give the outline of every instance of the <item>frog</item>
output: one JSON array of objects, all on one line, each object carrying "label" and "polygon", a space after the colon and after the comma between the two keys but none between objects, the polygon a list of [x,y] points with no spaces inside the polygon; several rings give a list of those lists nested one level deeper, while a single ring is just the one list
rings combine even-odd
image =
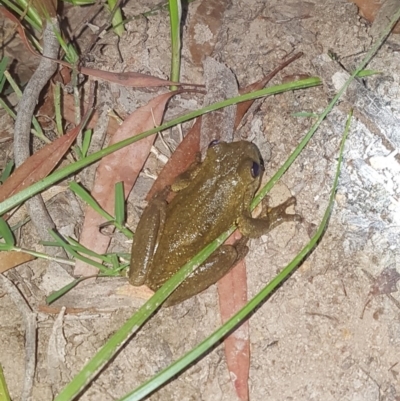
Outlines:
[{"label": "frog", "polygon": [[[185,264],[209,243],[213,241],[234,224],[243,236],[233,245],[222,245],[200,266],[186,278],[165,302],[163,306],[173,306],[201,292],[219,280],[240,260],[244,258],[248,251],[247,242],[249,238],[257,238],[267,233],[284,222],[303,220],[298,214],[287,213],[286,209],[296,203],[295,197],[291,197],[279,206],[270,209],[263,201],[263,211],[259,217],[252,217],[250,205],[260,185],[265,169],[263,159],[257,146],[251,142],[242,140],[234,142],[212,141],[202,162],[200,157],[168,187],[158,193],[150,200],[139,221],[133,241],[128,276],[130,284],[137,286],[145,285],[155,292]],[[170,202],[166,201],[171,192],[175,195]]]}]

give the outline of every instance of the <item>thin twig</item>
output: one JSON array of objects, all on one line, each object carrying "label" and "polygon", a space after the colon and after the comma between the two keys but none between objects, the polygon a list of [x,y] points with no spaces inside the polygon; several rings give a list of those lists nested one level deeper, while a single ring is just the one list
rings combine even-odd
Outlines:
[{"label": "thin twig", "polygon": [[[46,58],[41,58],[40,64],[27,85],[22,98],[19,104],[17,117],[15,122],[14,145],[14,151],[16,167],[20,166],[30,155],[30,132],[32,119],[40,93],[57,69],[57,64]],[[27,209],[33,223],[40,238],[46,241],[51,241],[52,238],[49,234],[49,230],[55,228],[54,224],[44,204],[42,197],[38,195],[27,201]],[[43,36],[43,55],[52,58],[57,58],[59,49],[59,44],[54,32],[59,26],[56,18],[52,18],[47,22]],[[57,255],[60,256],[60,249],[50,248],[48,250],[53,256]]]}]

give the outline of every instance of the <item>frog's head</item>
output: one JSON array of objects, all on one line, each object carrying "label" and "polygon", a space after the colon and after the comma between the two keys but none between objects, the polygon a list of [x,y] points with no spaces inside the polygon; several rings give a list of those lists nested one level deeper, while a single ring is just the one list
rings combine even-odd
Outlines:
[{"label": "frog's head", "polygon": [[256,145],[247,141],[240,141],[228,143],[226,142],[212,141],[207,152],[206,160],[210,162],[214,169],[214,173],[218,173],[219,177],[224,177],[224,181],[230,181],[236,189],[241,188],[254,194],[259,188],[264,170],[264,163],[260,151]]}]

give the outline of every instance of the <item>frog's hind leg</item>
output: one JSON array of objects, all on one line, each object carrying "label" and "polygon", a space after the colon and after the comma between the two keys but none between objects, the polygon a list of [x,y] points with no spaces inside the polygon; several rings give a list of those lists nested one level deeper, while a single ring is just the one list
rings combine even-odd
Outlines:
[{"label": "frog's hind leg", "polygon": [[200,266],[174,291],[164,304],[167,307],[177,304],[207,289],[210,285],[214,284],[221,278],[241,259],[245,256],[248,250],[246,245],[247,239],[243,238],[234,245],[223,245],[218,249],[207,259],[205,263]]},{"label": "frog's hind leg", "polygon": [[167,204],[165,200],[169,192],[169,188],[167,188],[156,194],[145,209],[137,227],[132,246],[130,266],[128,274],[130,284],[136,286],[140,286],[146,283],[147,276],[150,270],[154,253],[158,245],[163,228],[166,216],[166,210]]}]

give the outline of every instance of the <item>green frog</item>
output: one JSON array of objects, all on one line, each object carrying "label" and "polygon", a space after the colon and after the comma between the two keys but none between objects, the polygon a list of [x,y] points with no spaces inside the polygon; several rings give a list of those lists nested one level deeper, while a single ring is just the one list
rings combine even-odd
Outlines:
[{"label": "green frog", "polygon": [[[287,214],[285,210],[296,202],[294,196],[275,208],[269,209],[264,204],[261,218],[252,218],[249,205],[260,185],[264,169],[264,164],[258,147],[251,142],[239,141],[230,143],[213,141],[208,148],[204,161],[198,160],[169,187],[154,196],[144,211],[137,228],[133,242],[129,275],[129,282],[135,286],[146,285],[155,292],[186,263],[209,243],[213,241],[234,223],[244,237],[234,245],[224,245],[219,248],[178,287],[165,302],[164,306],[170,306],[183,301],[201,292],[224,276],[248,251],[246,244],[248,238],[260,237],[285,221],[302,221],[298,214]],[[177,194],[168,204],[166,199],[171,189]]]}]

